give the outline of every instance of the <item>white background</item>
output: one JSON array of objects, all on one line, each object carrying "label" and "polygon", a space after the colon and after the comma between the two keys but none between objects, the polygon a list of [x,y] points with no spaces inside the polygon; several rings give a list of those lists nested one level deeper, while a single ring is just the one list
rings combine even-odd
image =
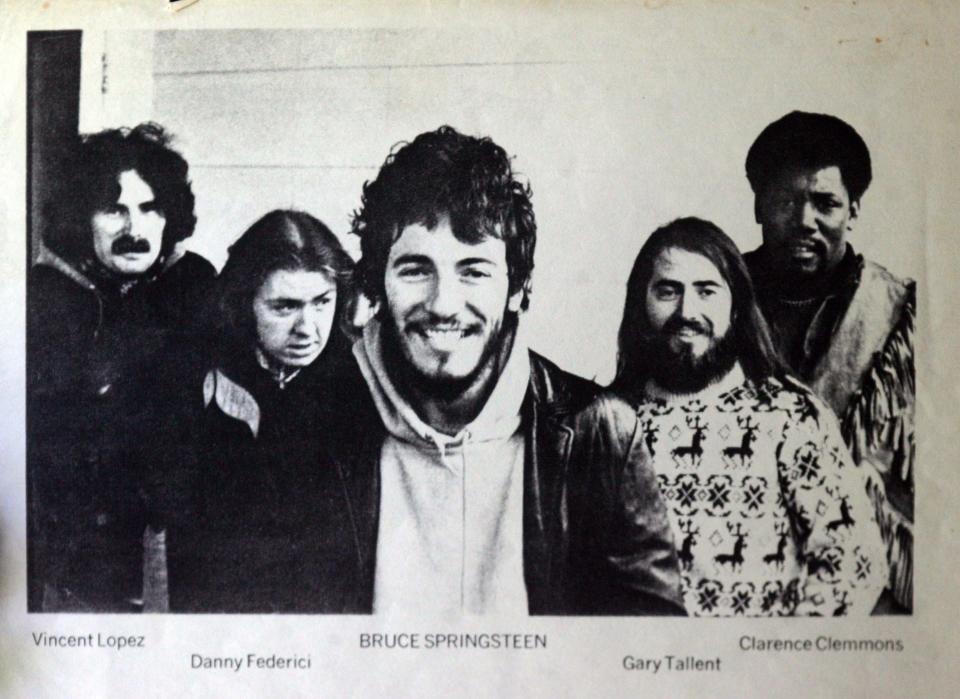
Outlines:
[{"label": "white background", "polygon": [[[309,211],[327,223],[356,255],[358,240],[346,234],[364,182],[373,178],[392,145],[445,123],[473,135],[489,135],[515,157],[515,169],[532,185],[539,228],[533,301],[527,325],[532,346],[574,372],[605,382],[612,378],[626,280],[637,251],[653,229],[677,217],[693,214],[715,221],[746,251],[761,240],[743,164],[749,146],[765,125],[794,109],[833,113],[853,123],[872,149],[876,176],[862,203],[863,214],[852,240],[858,249],[902,276],[921,277],[926,187],[921,174],[931,146],[923,81],[915,78],[926,38],[902,26],[884,35],[835,39],[817,31],[828,16],[820,9],[802,10],[792,31],[778,25],[765,37],[777,42],[750,52],[717,32],[697,35],[668,7],[661,13],[622,25],[586,21],[557,29],[544,22],[522,26],[423,27],[391,29],[90,32],[85,36],[82,129],[90,131],[152,119],[168,127],[191,166],[199,223],[190,247],[222,266],[228,245],[261,215],[272,208],[293,207]],[[741,28],[746,39],[763,37],[758,26]],[[890,15],[890,21],[919,22],[911,13]]]}]

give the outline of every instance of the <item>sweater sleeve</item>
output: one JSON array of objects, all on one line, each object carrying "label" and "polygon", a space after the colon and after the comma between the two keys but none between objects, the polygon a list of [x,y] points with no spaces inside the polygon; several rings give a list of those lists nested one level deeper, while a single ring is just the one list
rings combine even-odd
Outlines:
[{"label": "sweater sleeve", "polygon": [[885,583],[887,572],[885,556],[879,530],[867,492],[867,478],[862,469],[854,465],[842,439],[834,415],[821,403],[808,393],[809,411],[786,427],[778,452],[778,469],[784,498],[798,544],[798,553],[804,573],[800,581],[796,614],[816,616],[869,615]]}]

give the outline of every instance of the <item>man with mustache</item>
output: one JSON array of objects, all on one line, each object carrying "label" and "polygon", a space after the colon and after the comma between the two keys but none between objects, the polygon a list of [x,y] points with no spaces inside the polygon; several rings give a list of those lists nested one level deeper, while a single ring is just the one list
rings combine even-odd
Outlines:
[{"label": "man with mustache", "polygon": [[915,308],[915,282],[900,278],[856,253],[848,239],[858,220],[862,199],[872,177],[870,153],[861,136],[847,123],[830,115],[793,112],[767,126],[752,145],[746,159],[746,174],[755,195],[755,215],[762,228],[763,244],[744,256],[756,287],[758,302],[769,324],[779,354],[802,381],[806,383],[839,415],[843,435],[856,462],[879,473],[871,488],[888,552],[892,598],[885,596],[884,610],[905,611],[912,609],[912,546],[915,377],[913,347]]},{"label": "man with mustache", "polygon": [[366,419],[352,418],[357,441],[341,443],[345,468],[356,484],[355,512],[361,557],[358,609],[386,614],[681,614],[677,563],[663,504],[652,471],[637,460],[635,415],[625,402],[596,396],[597,386],[565,372],[527,348],[521,316],[529,303],[536,229],[529,188],[516,179],[507,153],[490,139],[466,136],[446,125],[392,151],[375,180],[366,184],[352,230],[361,238],[360,282],[377,310],[353,348],[374,405]]},{"label": "man with mustache", "polygon": [[194,339],[188,322],[197,316],[206,288],[216,274],[211,264],[196,254],[177,251],[176,244],[192,235],[196,218],[186,161],[168,145],[169,136],[156,124],[144,124],[132,129],[110,130],[80,138],[64,160],[60,185],[50,198],[54,224],[44,234],[45,249],[28,276],[28,461],[30,536],[29,559],[30,611],[138,611],[144,607],[143,538],[147,520],[145,469],[150,457],[146,445],[156,442],[156,410],[162,409],[164,389],[184,384],[191,369],[189,346]]},{"label": "man with mustache", "polygon": [[746,267],[734,243],[711,222],[685,217],[656,230],[640,250],[629,280],[625,310],[619,336],[618,372],[612,388],[635,404],[644,439],[642,452],[659,477],[678,547],[686,610],[696,616],[758,616],[870,614],[885,579],[884,555],[862,471],[854,465],[840,437],[834,416],[824,404],[783,370],[755,301]]}]

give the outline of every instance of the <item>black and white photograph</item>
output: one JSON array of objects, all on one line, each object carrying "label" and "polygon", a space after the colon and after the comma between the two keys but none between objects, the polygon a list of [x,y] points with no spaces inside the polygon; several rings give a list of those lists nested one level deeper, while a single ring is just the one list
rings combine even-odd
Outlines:
[{"label": "black and white photograph", "polygon": [[[601,695],[744,696],[754,670],[783,692],[814,671],[820,696],[898,696],[911,681],[937,688],[946,677],[907,678],[937,627],[939,589],[955,562],[944,515],[955,481],[937,442],[955,411],[931,363],[950,355],[932,329],[950,324],[949,206],[960,94],[938,57],[954,55],[958,13],[946,3],[691,3],[640,3],[474,8],[421,4],[325,13],[300,3],[241,3],[243,22],[205,1],[123,12],[102,2],[91,16],[64,10],[62,23],[31,9],[17,26],[19,105],[6,105],[4,160],[20,180],[5,202],[10,264],[22,286],[7,310],[25,323],[4,351],[19,362],[22,417],[7,431],[23,450],[6,464],[4,506],[19,522],[3,526],[5,604],[25,630],[2,643],[38,669],[61,656],[69,678],[86,663],[126,663],[113,679],[84,678],[88,691],[120,696],[137,675],[171,674],[150,691],[201,696],[281,687],[283,694],[446,695],[467,678],[491,680],[466,694],[552,696],[593,691]],[[61,697],[67,685],[22,675],[17,692]]]}]

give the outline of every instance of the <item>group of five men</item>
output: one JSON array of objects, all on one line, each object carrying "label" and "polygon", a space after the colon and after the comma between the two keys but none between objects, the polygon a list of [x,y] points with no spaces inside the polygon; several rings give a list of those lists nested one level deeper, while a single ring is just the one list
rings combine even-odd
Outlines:
[{"label": "group of five men", "polygon": [[[828,615],[871,612],[885,586],[882,609],[912,608],[913,398],[914,286],[857,255],[847,240],[871,176],[869,152],[856,131],[834,116],[793,112],[767,127],[749,150],[746,167],[764,243],[745,257],[719,228],[701,219],[681,218],[657,230],[643,244],[628,283],[615,380],[608,390],[566,372],[527,347],[522,320],[532,289],[536,227],[529,189],[516,179],[506,152],[489,139],[464,136],[448,126],[421,135],[393,152],[365,191],[352,228],[361,239],[360,288],[375,310],[352,346],[365,394],[332,452],[349,490],[353,526],[342,544],[356,553],[356,599],[341,611],[569,614]],[[76,168],[86,196],[70,241],[88,246],[80,251],[48,236],[50,252],[31,282],[30,378],[31,610],[69,608],[69,587],[98,589],[101,563],[59,571],[77,547],[96,549],[102,564],[142,555],[112,528],[142,533],[151,517],[116,513],[123,490],[145,481],[116,475],[117,464],[145,463],[151,422],[136,411],[150,367],[175,365],[182,375],[199,369],[176,355],[190,341],[190,309],[213,279],[213,269],[194,255],[174,259],[174,244],[192,232],[192,200],[184,163],[152,126],[90,137],[88,143],[120,139],[139,144],[89,153]],[[118,589],[99,584],[105,595],[142,606],[142,581],[128,574]],[[62,492],[70,507],[43,507],[50,492]],[[146,533],[157,538],[162,516]]]}]

